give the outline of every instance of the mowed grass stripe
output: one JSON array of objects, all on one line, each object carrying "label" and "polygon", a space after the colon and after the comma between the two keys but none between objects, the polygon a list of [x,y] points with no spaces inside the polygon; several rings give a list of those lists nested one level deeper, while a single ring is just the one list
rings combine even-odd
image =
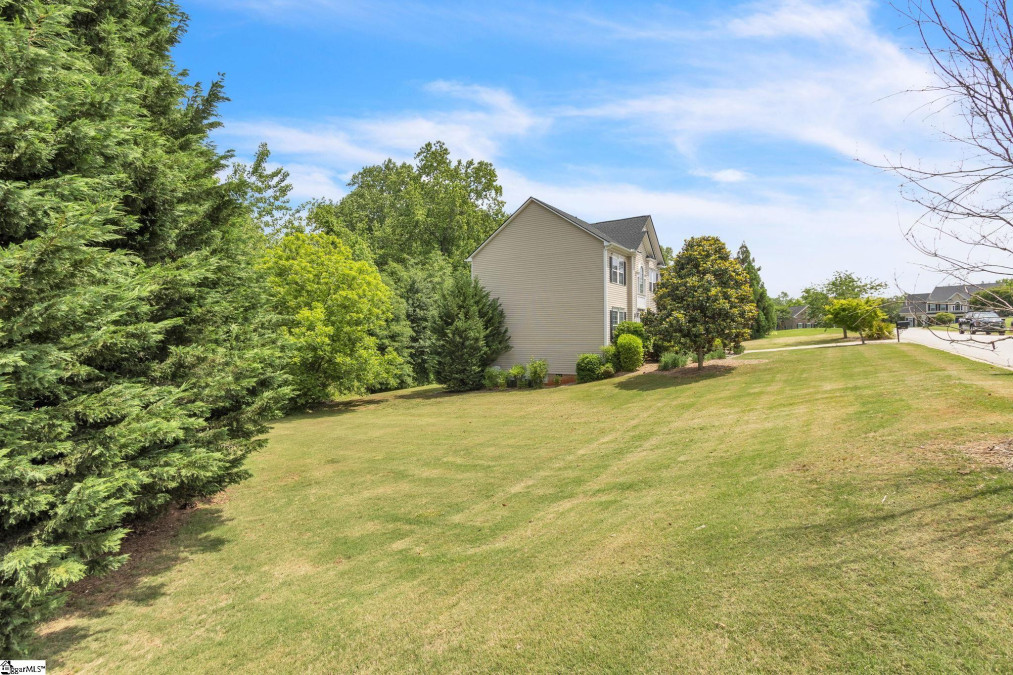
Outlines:
[{"label": "mowed grass stripe", "polygon": [[1013,435],[1013,381],[1003,371],[915,345],[871,345],[756,355],[763,360],[699,378],[646,375],[558,389],[447,395],[428,389],[378,396],[369,403],[289,418],[275,428],[268,449],[253,459],[253,479],[230,491],[228,502],[199,509],[163,551],[138,562],[149,574],[89,596],[75,596],[66,615],[43,629],[38,644],[41,655],[63,670],[203,672],[271,662],[310,672],[350,671],[649,670],[1004,670],[1013,667],[1009,524],[1010,474],[976,464],[957,449],[959,439]]}]

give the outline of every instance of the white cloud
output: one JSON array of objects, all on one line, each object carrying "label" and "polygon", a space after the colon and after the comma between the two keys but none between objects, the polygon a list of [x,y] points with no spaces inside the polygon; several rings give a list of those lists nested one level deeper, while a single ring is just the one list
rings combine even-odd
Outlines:
[{"label": "white cloud", "polygon": [[736,169],[723,169],[715,171],[697,170],[689,172],[697,176],[709,178],[719,183],[735,183],[744,181],[750,179],[750,174]]},{"label": "white cloud", "polygon": [[[602,219],[651,212],[666,243],[677,247],[686,236],[714,232],[733,247],[745,239],[761,262],[770,291],[795,290],[840,268],[871,276],[909,278],[908,262],[917,257],[899,233],[917,214],[898,198],[893,182],[859,166],[849,170],[826,156],[880,162],[902,150],[947,158],[912,113],[926,99],[897,93],[925,86],[931,78],[925,63],[879,33],[869,20],[870,3],[854,0],[832,4],[803,0],[750,4],[695,24],[678,23],[669,15],[651,23],[531,7],[531,16],[519,11],[449,11],[408,4],[397,17],[380,4],[372,14],[356,4],[315,0],[233,0],[264,13],[297,6],[302,10],[343,12],[364,22],[394,21],[402,30],[412,21],[437,21],[442,36],[482,21],[482,30],[516,33],[531,22],[554,26],[551,36],[527,30],[525,39],[592,43],[600,56],[613,46],[614,64],[657,59],[671,64],[671,71],[627,69],[622,77],[590,84],[580,77],[571,88],[553,79],[550,107],[520,100],[507,89],[439,79],[424,86],[421,99],[397,111],[368,116],[307,120],[254,119],[227,123],[221,135],[249,148],[263,139],[289,168],[299,197],[340,196],[349,173],[389,157],[407,161],[425,141],[444,140],[456,156],[494,160],[511,206],[533,194],[585,218]],[[638,163],[646,155],[659,158],[657,168],[674,187],[646,187],[613,168]],[[714,181],[702,190],[688,190],[677,182],[685,171]],[[778,162],[780,146],[799,158],[796,163]],[[611,154],[604,160],[596,151],[607,144]],[[590,167],[578,153],[600,158]],[[945,127],[950,119],[940,114],[934,122]],[[562,176],[538,182],[530,176]],[[523,74],[537,84],[538,73]]]},{"label": "white cloud", "polygon": [[402,160],[410,158],[425,142],[443,140],[457,156],[492,160],[498,157],[505,142],[544,130],[549,124],[548,119],[537,116],[520,104],[508,92],[498,89],[438,80],[426,86],[427,91],[474,105],[452,109],[360,118],[337,118],[322,122],[294,120],[280,121],[269,120],[228,122],[220,133],[226,140],[247,146],[264,140],[279,157],[315,158],[316,164],[325,159],[328,166],[358,168],[364,165],[378,163],[389,157]]},{"label": "white cloud", "polygon": [[737,36],[771,38],[789,36],[797,36],[809,38],[823,38],[866,33],[869,29],[868,14],[869,3],[856,1],[820,4],[803,0],[782,0],[781,2],[758,4],[755,12],[745,17],[734,19],[726,25],[732,34]]},{"label": "white cloud", "polygon": [[651,213],[662,243],[678,250],[685,238],[707,234],[721,237],[733,252],[745,240],[761,265],[768,290],[796,292],[809,283],[825,279],[836,269],[847,269],[864,276],[872,276],[892,281],[896,278],[911,289],[918,272],[908,264],[917,257],[900,235],[900,225],[913,219],[915,212],[907,205],[898,205],[892,192],[863,186],[845,178],[832,184],[823,181],[804,198],[791,189],[770,189],[761,196],[753,192],[740,195],[702,190],[654,190],[618,181],[564,184],[533,181],[510,169],[499,170],[509,208],[516,208],[529,196],[534,196],[590,221]]}]

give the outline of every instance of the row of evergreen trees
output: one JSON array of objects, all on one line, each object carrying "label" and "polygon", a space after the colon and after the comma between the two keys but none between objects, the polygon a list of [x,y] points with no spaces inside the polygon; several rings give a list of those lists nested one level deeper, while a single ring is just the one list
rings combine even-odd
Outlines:
[{"label": "row of evergreen trees", "polygon": [[[426,144],[412,163],[387,162],[355,174],[351,193],[338,203],[319,202],[299,211],[289,208],[287,174],[269,167],[266,147],[248,167],[210,142],[224,95],[222,81],[191,85],[169,56],[185,27],[185,16],[171,0],[0,0],[0,355],[0,655],[21,652],[36,622],[56,607],[67,584],[123,564],[120,546],[132,523],[176,504],[190,504],[244,478],[243,460],[262,445],[267,423],[289,407],[341,394],[443,380],[451,388],[465,388],[508,343],[501,310],[463,269],[463,258],[503,220],[503,203],[495,172],[487,162],[452,162],[443,144]],[[453,356],[462,333],[481,348],[465,370]]]}]

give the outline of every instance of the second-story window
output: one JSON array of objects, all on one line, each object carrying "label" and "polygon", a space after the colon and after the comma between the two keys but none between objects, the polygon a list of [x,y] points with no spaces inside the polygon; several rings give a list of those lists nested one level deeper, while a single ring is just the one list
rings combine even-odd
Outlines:
[{"label": "second-story window", "polygon": [[658,271],[652,268],[649,272],[649,289],[652,294],[656,292],[657,285],[658,279]]},{"label": "second-story window", "polygon": [[638,267],[637,277],[638,289],[638,293],[642,296],[645,292],[645,281],[644,268],[642,265]]},{"label": "second-story window", "polygon": [[610,256],[610,278],[611,282],[621,285],[626,285],[626,261],[620,257],[614,256]]}]

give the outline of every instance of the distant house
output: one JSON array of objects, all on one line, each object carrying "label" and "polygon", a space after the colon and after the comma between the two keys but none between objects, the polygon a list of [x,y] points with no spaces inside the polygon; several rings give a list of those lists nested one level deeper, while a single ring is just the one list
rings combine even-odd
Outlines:
[{"label": "distant house", "polygon": [[910,320],[915,325],[923,325],[933,323],[934,316],[940,312],[948,312],[959,318],[969,310],[970,297],[976,292],[997,287],[1000,282],[988,283],[938,286],[928,293],[907,294],[904,299],[904,303],[900,311],[900,318]]},{"label": "distant house", "polygon": [[625,320],[639,321],[643,310],[655,308],[654,295],[660,269],[666,262],[650,215],[590,223],[531,196],[469,257],[472,273],[504,307],[512,347],[495,364],[504,367],[537,359],[547,359],[550,374],[573,374],[579,353],[596,352],[610,341],[615,324]]},{"label": "distant house", "polygon": [[789,306],[787,317],[778,320],[777,330],[782,330],[802,328],[814,328],[819,326],[808,315],[808,305]]}]

